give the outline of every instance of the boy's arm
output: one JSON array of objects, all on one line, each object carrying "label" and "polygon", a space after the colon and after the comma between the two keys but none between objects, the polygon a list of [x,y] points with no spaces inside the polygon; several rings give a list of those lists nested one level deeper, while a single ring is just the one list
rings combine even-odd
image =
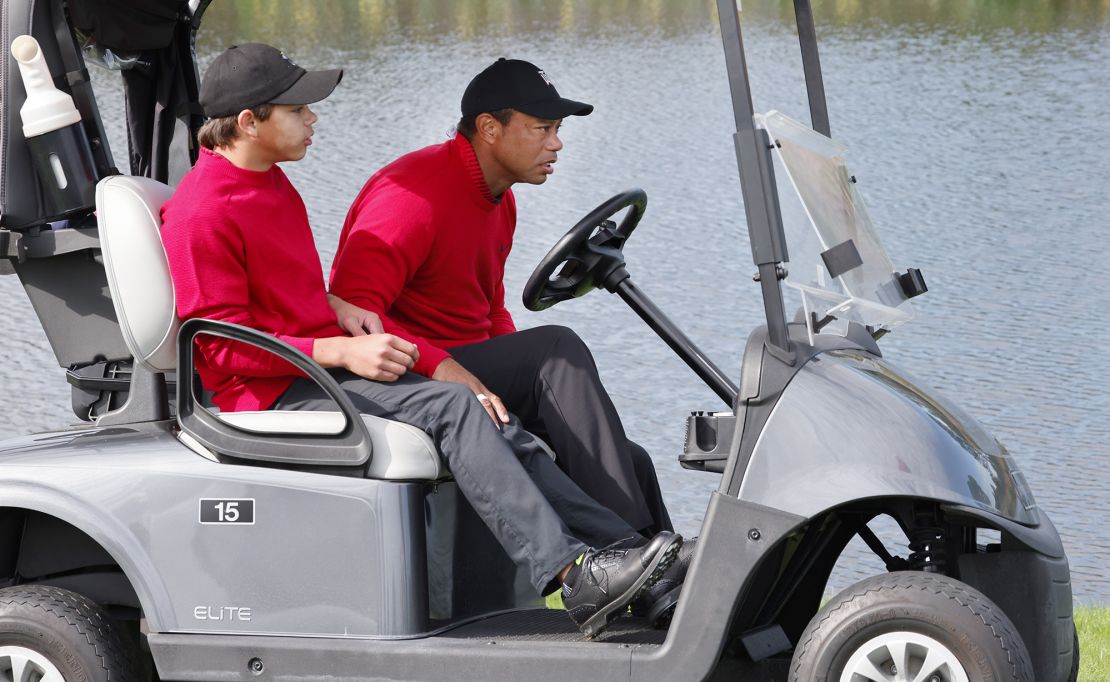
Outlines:
[{"label": "boy's arm", "polygon": [[[182,319],[205,318],[240,324],[273,335],[312,357],[314,339],[278,334],[259,325],[248,311],[249,289],[245,263],[245,248],[239,228],[216,211],[202,214],[175,229],[163,230],[163,238],[174,284],[178,314]],[[197,349],[207,365],[230,374],[257,377],[302,376],[301,372],[285,361],[266,351],[240,342],[204,335],[197,338]]]}]

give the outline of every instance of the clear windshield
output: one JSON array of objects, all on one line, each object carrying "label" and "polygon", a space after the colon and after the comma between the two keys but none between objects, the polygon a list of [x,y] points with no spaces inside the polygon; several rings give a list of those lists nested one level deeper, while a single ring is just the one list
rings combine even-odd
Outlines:
[{"label": "clear windshield", "polygon": [[800,293],[812,334],[827,324],[825,330],[842,334],[849,321],[887,330],[912,318],[912,308],[900,286],[893,266],[878,239],[861,197],[842,159],[846,147],[775,111],[755,117],[756,125],[767,130],[776,145],[773,151],[774,166],[789,258],[785,283]]}]

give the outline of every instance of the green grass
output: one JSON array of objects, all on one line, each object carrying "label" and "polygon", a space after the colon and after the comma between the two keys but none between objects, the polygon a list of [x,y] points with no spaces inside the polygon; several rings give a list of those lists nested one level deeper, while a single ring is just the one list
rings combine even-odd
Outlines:
[{"label": "green grass", "polygon": [[1110,607],[1077,607],[1073,613],[1080,640],[1080,665],[1079,682],[1103,682],[1110,681]]}]

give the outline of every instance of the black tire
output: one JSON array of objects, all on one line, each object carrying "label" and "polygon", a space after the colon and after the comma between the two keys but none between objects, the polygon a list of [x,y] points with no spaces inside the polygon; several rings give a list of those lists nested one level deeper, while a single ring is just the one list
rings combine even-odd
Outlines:
[{"label": "black tire", "polygon": [[836,596],[819,611],[804,631],[795,650],[789,678],[792,682],[838,682],[853,655],[870,647],[877,637],[927,638],[939,645],[934,651],[947,650],[963,668],[969,680],[980,682],[1033,682],[1032,669],[1028,652],[1016,629],[1005,614],[984,595],[967,585],[943,575],[915,572],[895,572],[861,581]]},{"label": "black tire", "polygon": [[0,589],[0,647],[18,647],[42,656],[60,672],[67,682],[133,682],[137,679],[135,664],[137,658],[134,645],[122,632],[120,626],[95,603],[82,595],[63,589],[40,585],[26,585]]},{"label": "black tire", "polygon": [[1073,662],[1069,677],[1068,678],[1068,682],[1077,682],[1079,674],[1080,660],[1080,646],[1077,628],[1073,620]]}]

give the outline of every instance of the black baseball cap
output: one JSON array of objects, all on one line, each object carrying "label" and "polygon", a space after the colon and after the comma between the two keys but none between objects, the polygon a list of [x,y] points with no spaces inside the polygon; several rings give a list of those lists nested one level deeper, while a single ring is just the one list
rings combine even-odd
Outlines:
[{"label": "black baseball cap", "polygon": [[562,98],[551,81],[541,69],[526,61],[500,58],[472,79],[463,95],[461,104],[462,116],[467,117],[510,108],[543,119],[556,120],[572,115],[584,116],[593,112],[593,105]]},{"label": "black baseball cap", "polygon": [[228,48],[215,59],[206,71],[200,92],[200,103],[206,116],[213,118],[236,115],[241,111],[264,104],[311,104],[328,97],[343,77],[343,70],[307,71],[294,63],[281,51],[269,45],[258,43],[247,43]]}]

